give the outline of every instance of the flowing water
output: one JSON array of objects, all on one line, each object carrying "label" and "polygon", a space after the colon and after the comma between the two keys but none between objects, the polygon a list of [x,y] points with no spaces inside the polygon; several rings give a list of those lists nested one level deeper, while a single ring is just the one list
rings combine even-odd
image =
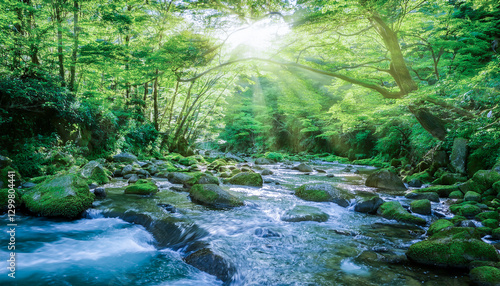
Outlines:
[{"label": "flowing water", "polygon": [[[328,177],[323,173],[303,174],[280,165],[268,165],[274,174],[264,178],[271,181],[262,188],[230,186],[230,192],[245,200],[246,206],[228,210],[213,210],[191,203],[185,192],[175,192],[168,189],[174,185],[165,180],[156,179],[161,191],[154,196],[148,197],[122,194],[126,182],[118,179],[107,185],[108,198],[94,203],[94,208],[88,211],[87,218],[71,221],[19,216],[16,236],[17,266],[15,279],[8,277],[7,262],[8,255],[6,235],[2,235],[0,254],[0,285],[223,285],[220,280],[185,263],[182,259],[187,248],[178,243],[163,248],[149,230],[139,224],[130,223],[110,214],[130,211],[147,214],[155,219],[168,221],[182,230],[186,227],[199,226],[197,238],[184,237],[181,241],[197,240],[204,243],[235,266],[237,270],[230,285],[468,285],[467,272],[457,273],[417,267],[408,263],[404,258],[405,250],[412,244],[424,238],[425,228],[398,223],[375,216],[353,212],[352,207],[344,208],[332,203],[322,203],[303,201],[293,195],[293,188],[309,182],[329,182],[354,192],[372,192],[376,190],[363,186],[366,176],[373,168],[357,166],[361,174],[342,171],[346,165],[316,162],[314,166],[332,172],[336,177]],[[285,212],[297,205],[315,206],[330,216],[327,222],[283,222],[280,218]],[[170,212],[157,204],[175,205],[176,211]],[[408,201],[382,194],[385,199],[397,199],[407,206]],[[433,202],[434,209],[441,206]],[[0,220],[7,221],[5,214]],[[430,221],[436,217],[425,217]],[[4,226],[2,233],[8,230]]]}]

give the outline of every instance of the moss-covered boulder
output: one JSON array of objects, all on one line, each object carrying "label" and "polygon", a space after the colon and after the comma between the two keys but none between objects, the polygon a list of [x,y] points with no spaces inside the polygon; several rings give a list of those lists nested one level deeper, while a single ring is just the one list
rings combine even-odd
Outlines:
[{"label": "moss-covered boulder", "polygon": [[407,189],[400,177],[396,174],[387,170],[380,170],[368,176],[365,183],[366,186],[371,187],[379,188],[391,191],[406,191]]},{"label": "moss-covered boulder", "polygon": [[184,260],[188,264],[189,264],[202,271],[213,275],[222,281],[224,285],[228,285],[231,281],[232,277],[236,273],[236,269],[233,265],[220,255],[216,254],[211,250],[207,248],[203,248],[188,255]]},{"label": "moss-covered boulder", "polygon": [[437,193],[433,192],[420,192],[412,191],[405,195],[406,198],[414,200],[419,200],[426,199],[432,202],[439,202],[439,196]]},{"label": "moss-covered boulder", "polygon": [[193,173],[189,173],[189,175],[193,177],[185,182],[185,184],[189,186],[191,186],[197,184],[214,184],[219,185],[219,179],[215,177],[209,173],[195,172]]},{"label": "moss-covered boulder", "polygon": [[153,194],[157,192],[158,192],[158,187],[153,181],[145,179],[140,179],[135,183],[126,187],[124,193],[127,194],[150,195]]},{"label": "moss-covered boulder", "polygon": [[453,227],[454,225],[453,223],[445,219],[439,219],[431,224],[427,232],[428,235],[431,236],[443,230],[449,229]]},{"label": "moss-covered boulder", "polygon": [[120,153],[118,154],[113,156],[113,161],[116,162],[121,162],[130,163],[135,162],[137,161],[137,157],[135,155],[128,153]]},{"label": "moss-covered boulder", "polygon": [[454,191],[450,193],[449,196],[450,199],[463,199],[464,195],[461,191]]},{"label": "moss-covered boulder", "polygon": [[471,180],[475,183],[476,192],[481,193],[482,193],[492,187],[494,183],[499,182],[500,180],[500,173],[490,170],[481,170],[476,172],[473,176]]},{"label": "moss-covered boulder", "polygon": [[247,172],[241,172],[243,173],[239,173],[228,179],[228,183],[235,185],[242,185],[247,186],[262,187],[263,185],[263,180],[261,174],[257,173]]},{"label": "moss-covered boulder", "polygon": [[492,229],[494,229],[498,228],[499,224],[499,221],[496,219],[486,219],[482,221],[483,226],[488,227]]},{"label": "moss-covered boulder", "polygon": [[381,197],[375,195],[375,196],[364,197],[356,198],[356,202],[355,204],[354,211],[364,213],[375,214],[378,209],[384,202],[384,200],[380,198]]},{"label": "moss-covered boulder", "polygon": [[410,214],[409,212],[405,210],[399,202],[395,201],[389,201],[391,202],[386,202],[379,207],[377,211],[377,214],[383,217],[388,219],[392,219],[396,220],[400,222],[412,223],[420,225],[425,225],[427,221],[423,219]]},{"label": "moss-covered boulder", "polygon": [[325,183],[308,183],[310,184],[305,184],[296,189],[295,195],[300,198],[308,201],[325,202],[333,202],[343,207],[349,206],[350,200],[354,198],[352,194],[345,190],[340,189],[331,184]]},{"label": "moss-covered boulder", "polygon": [[[9,180],[13,178],[14,186],[16,187],[20,186],[22,182],[22,178],[19,172],[14,169],[10,166],[8,166],[0,170],[0,176],[2,188],[8,188],[9,186]],[[13,173],[13,177],[8,175]]]},{"label": "moss-covered boulder", "polygon": [[472,269],[469,274],[469,275],[472,285],[483,286],[496,286],[500,285],[500,269],[490,266],[482,266]]},{"label": "moss-covered boulder", "polygon": [[169,182],[173,184],[186,184],[188,181],[193,180],[194,177],[190,174],[179,172],[170,172],[172,173],[168,173],[167,177]]},{"label": "moss-covered boulder", "polygon": [[185,157],[187,158],[183,158],[178,161],[179,163],[180,164],[186,166],[191,166],[195,165],[199,163],[195,158],[189,157]]},{"label": "moss-covered boulder", "polygon": [[497,211],[485,211],[487,212],[482,212],[476,215],[475,218],[476,220],[481,221],[488,219],[493,219],[498,220],[500,219],[499,214]]},{"label": "moss-covered boulder", "polygon": [[424,214],[422,215],[427,215],[431,214],[431,204],[429,200],[425,199],[421,200],[416,200],[412,202],[411,201],[410,208],[413,213]]},{"label": "moss-covered boulder", "polygon": [[411,174],[413,175],[409,175],[404,178],[404,181],[409,183],[412,182],[414,182],[411,184],[416,186],[419,185],[414,183],[416,182],[420,182],[420,187],[422,183],[429,183],[431,180],[432,176],[426,171],[422,171],[422,172]]},{"label": "moss-covered boulder", "polygon": [[95,182],[101,185],[101,184],[105,184],[109,182],[109,173],[99,162],[95,161],[90,161],[82,167],[81,172],[80,172],[83,178],[90,180],[91,182]]},{"label": "moss-covered boulder", "polygon": [[433,181],[432,182],[433,185],[453,185],[458,183],[467,181],[467,178],[464,176],[459,174],[453,173],[447,173],[447,172],[443,174],[440,177]]},{"label": "moss-covered boulder", "polygon": [[431,266],[461,268],[467,268],[470,262],[477,260],[498,262],[499,258],[495,248],[493,246],[478,239],[473,238],[467,239],[445,237],[443,238],[421,241],[411,245],[406,254],[409,260],[418,263]]},{"label": "moss-covered boulder", "polygon": [[86,180],[75,174],[67,174],[54,177],[45,181],[26,192],[22,198],[25,205],[30,211],[40,216],[57,217],[76,218],[85,210],[90,207],[95,198],[94,194],[90,192]]},{"label": "moss-covered boulder", "polygon": [[450,206],[450,211],[454,214],[462,215],[463,216],[469,218],[475,217],[477,214],[481,213],[481,208],[473,204],[471,204],[473,201],[469,202],[467,202]]},{"label": "moss-covered boulder", "polygon": [[438,197],[443,197],[447,198],[452,192],[456,191],[460,191],[459,186],[455,185],[450,185],[452,186],[446,185],[435,185],[437,186],[433,186],[416,190],[415,191],[415,192],[422,193],[432,192],[436,193],[440,196]]},{"label": "moss-covered boulder", "polygon": [[481,195],[479,193],[472,191],[468,191],[464,196],[464,201],[473,201],[480,202],[481,200]]},{"label": "moss-covered boulder", "polygon": [[209,170],[213,170],[220,171],[220,168],[225,166],[228,165],[228,162],[222,159],[217,159],[208,165],[207,168]]},{"label": "moss-covered boulder", "polygon": [[296,206],[292,209],[287,211],[281,218],[281,220],[289,222],[313,221],[320,222],[328,221],[329,215],[323,212],[319,208],[308,206]]},{"label": "moss-covered boulder", "polygon": [[221,209],[237,207],[245,204],[238,198],[234,196],[217,185],[213,184],[195,184],[189,191],[189,195],[193,202],[215,208],[223,208]]}]

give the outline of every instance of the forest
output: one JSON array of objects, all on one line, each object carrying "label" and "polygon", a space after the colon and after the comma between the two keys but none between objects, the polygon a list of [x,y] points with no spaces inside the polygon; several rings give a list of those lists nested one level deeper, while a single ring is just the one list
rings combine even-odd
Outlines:
[{"label": "forest", "polygon": [[[496,0],[224,0],[1,0],[0,5],[0,215],[2,221],[0,281],[16,285],[500,285],[500,3]],[[10,223],[17,223],[15,235],[9,232]]]}]

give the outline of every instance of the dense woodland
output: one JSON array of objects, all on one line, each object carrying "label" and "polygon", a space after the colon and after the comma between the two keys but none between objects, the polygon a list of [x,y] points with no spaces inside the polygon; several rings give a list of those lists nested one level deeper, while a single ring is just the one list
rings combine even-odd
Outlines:
[{"label": "dense woodland", "polygon": [[[402,166],[416,167],[430,150],[443,150],[449,153],[454,139],[460,137],[467,139],[469,148],[469,175],[482,168],[491,168],[497,160],[500,145],[499,72],[500,5],[495,0],[453,1],[421,1],[399,0],[375,1],[112,1],[46,0],[10,1],[1,4],[0,49],[0,98],[1,153],[11,158],[22,175],[35,176],[55,172],[50,154],[58,151],[72,154],[77,159],[104,157],[121,150],[147,157],[161,157],[173,151],[188,156],[196,149],[217,149],[248,154],[262,154],[273,151],[288,155],[322,154],[340,156],[363,163],[383,165],[395,158],[402,160]],[[260,42],[252,38],[262,30],[282,29]],[[231,44],[231,37],[240,32],[244,40]],[[253,29],[254,34],[244,32]]]}]

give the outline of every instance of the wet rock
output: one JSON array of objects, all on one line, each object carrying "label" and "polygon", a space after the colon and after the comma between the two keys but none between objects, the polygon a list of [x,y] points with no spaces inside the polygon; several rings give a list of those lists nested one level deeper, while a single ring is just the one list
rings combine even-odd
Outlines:
[{"label": "wet rock", "polygon": [[27,209],[36,214],[41,216],[75,218],[92,205],[95,195],[91,193],[85,180],[76,174],[68,174],[56,176],[41,183],[26,192],[22,197]]},{"label": "wet rock", "polygon": [[363,213],[367,213],[372,214],[376,213],[378,209],[384,202],[384,200],[377,196],[373,196],[371,197],[361,198],[357,198],[356,201],[355,208],[354,206],[354,211]]},{"label": "wet rock", "polygon": [[413,179],[409,181],[408,184],[409,187],[419,188],[423,185],[421,181],[418,179]]},{"label": "wet rock", "polygon": [[168,181],[173,184],[184,184],[193,179],[194,177],[185,173],[179,172],[172,172],[168,174]]},{"label": "wet rock", "polygon": [[414,223],[420,225],[425,225],[427,221],[417,216],[412,215],[402,207],[400,203],[396,201],[392,201],[390,202],[386,202],[381,205],[378,209],[377,214],[385,218],[390,219],[394,219],[401,222]]},{"label": "wet rock", "polygon": [[105,188],[101,187],[97,187],[99,188],[94,189],[94,195],[99,199],[106,198],[107,194],[106,193]]},{"label": "wet rock", "polygon": [[177,192],[189,192],[189,188],[182,186],[183,187],[173,186],[169,188],[171,189],[170,190]]},{"label": "wet rock", "polygon": [[342,190],[338,188],[331,184],[325,183],[312,183],[308,184],[305,184],[301,186],[295,191],[295,195],[302,199],[310,201],[325,202],[333,202],[343,207],[349,206],[351,200],[354,196],[346,190]]},{"label": "wet rock", "polygon": [[271,170],[267,169],[263,169],[261,173],[261,175],[265,176],[268,175],[272,175],[273,173]]},{"label": "wet rock", "polygon": [[272,162],[265,158],[258,158],[255,160],[255,164],[258,165],[263,165],[272,164]]},{"label": "wet rock", "polygon": [[140,179],[135,183],[126,187],[124,193],[127,194],[149,195],[153,194],[157,192],[158,192],[158,187],[155,183],[150,180],[142,179]]},{"label": "wet rock", "polygon": [[99,184],[104,184],[109,182],[108,173],[105,169],[99,162],[95,161],[91,161],[89,162],[83,166],[80,172],[82,177],[86,179],[88,179],[98,183]]},{"label": "wet rock", "polygon": [[122,176],[126,176],[126,175],[134,173],[133,167],[130,165],[126,165],[122,170],[121,172]]},{"label": "wet rock", "polygon": [[458,191],[460,190],[458,185],[448,186],[450,185],[435,185],[437,186],[433,186],[420,189],[414,190],[414,192],[421,193],[430,193],[428,192],[434,193],[438,193],[439,197],[443,197],[447,198],[454,191]]},{"label": "wet rock", "polygon": [[473,191],[468,191],[464,196],[464,201],[473,201],[480,202],[481,200],[481,195]]},{"label": "wet rock", "polygon": [[406,198],[414,200],[418,200],[427,199],[432,202],[439,202],[439,196],[437,193],[431,192],[426,192],[424,193],[416,192],[413,191],[405,195]]},{"label": "wet rock", "polygon": [[141,169],[139,170],[135,173],[139,175],[139,176],[150,177],[150,173],[148,171]]},{"label": "wet rock", "polygon": [[281,233],[280,235],[279,233],[274,231],[267,228],[257,228],[254,233],[255,235],[256,236],[264,238],[268,238],[281,237]]},{"label": "wet rock", "polygon": [[184,260],[186,263],[191,265],[200,270],[215,276],[219,279],[225,283],[229,283],[232,277],[236,272],[235,267],[227,261],[221,256],[216,254],[211,250],[207,248],[204,248],[193,253],[187,256]]},{"label": "wet rock", "polygon": [[177,213],[177,208],[176,210],[175,206],[168,204],[158,204],[158,206],[170,213]]},{"label": "wet rock", "polygon": [[123,179],[127,180],[134,176],[138,176],[138,175],[133,173],[129,173],[129,174],[123,176]]},{"label": "wet rock", "polygon": [[454,191],[450,193],[449,196],[450,199],[463,199],[464,195],[461,191]]},{"label": "wet rock", "polygon": [[469,277],[472,283],[472,285],[485,286],[496,286],[500,285],[500,269],[490,266],[481,266],[471,270],[469,274]]},{"label": "wet rock", "polygon": [[431,204],[429,200],[425,199],[421,200],[416,200],[411,202],[410,207],[411,211],[414,213],[416,213],[424,215],[430,215],[431,213]]},{"label": "wet rock", "polygon": [[331,173],[329,173],[325,176],[328,177],[335,177],[335,175]]},{"label": "wet rock", "polygon": [[137,182],[140,179],[138,175],[136,174],[129,174],[130,176],[128,179],[128,184],[132,184]]},{"label": "wet rock", "polygon": [[443,230],[450,229],[454,226],[454,224],[448,220],[444,219],[439,219],[431,224],[427,232],[428,235],[431,236]]},{"label": "wet rock", "polygon": [[313,168],[310,166],[304,163],[301,163],[297,166],[293,167],[294,170],[297,170],[301,172],[313,172]]},{"label": "wet rock", "polygon": [[329,215],[323,212],[319,208],[308,206],[296,206],[292,209],[287,211],[281,218],[281,220],[289,222],[313,221],[319,222],[323,222],[328,221]]},{"label": "wet rock", "polygon": [[467,147],[467,140],[463,138],[455,138],[453,144],[452,148],[452,152],[450,156],[450,164],[454,172],[465,174],[466,172]]},{"label": "wet rock", "polygon": [[319,173],[326,173],[326,170],[314,168],[314,170],[318,172]]},{"label": "wet rock", "polygon": [[499,220],[499,213],[496,211],[488,211],[480,213],[479,214],[475,216],[475,219],[479,221],[482,221],[486,219],[494,219]]},{"label": "wet rock", "polygon": [[473,222],[475,221],[469,220],[464,220],[460,222],[460,227],[476,227],[475,223]]},{"label": "wet rock", "polygon": [[263,185],[263,179],[261,175],[262,174],[246,172],[242,172],[242,173],[237,174],[229,179],[228,178],[228,183],[235,185],[241,185],[258,187],[262,187]]},{"label": "wet rock", "polygon": [[191,186],[197,184],[214,184],[219,185],[219,181],[218,178],[217,178],[212,175],[208,173],[194,172],[196,173],[192,173],[188,174],[193,177],[192,178],[184,182],[187,186]]},{"label": "wet rock", "polygon": [[240,199],[232,195],[217,185],[213,184],[197,184],[192,187],[189,191],[189,195],[193,202],[208,206],[210,207],[222,209],[243,206],[244,204]]},{"label": "wet rock", "polygon": [[245,160],[240,157],[229,152],[224,155],[227,159],[230,159],[240,163],[243,162],[245,162]]},{"label": "wet rock", "polygon": [[36,184],[31,182],[26,182],[24,183],[20,186],[24,189],[26,189],[31,188],[36,186]]},{"label": "wet rock", "polygon": [[113,161],[116,162],[122,162],[131,163],[137,161],[137,157],[129,153],[121,153],[113,156]]},{"label": "wet rock", "polygon": [[389,171],[385,170],[381,170],[374,173],[369,176],[368,177],[365,183],[366,186],[384,189],[392,191],[404,191],[407,189],[403,182],[399,176]]}]

